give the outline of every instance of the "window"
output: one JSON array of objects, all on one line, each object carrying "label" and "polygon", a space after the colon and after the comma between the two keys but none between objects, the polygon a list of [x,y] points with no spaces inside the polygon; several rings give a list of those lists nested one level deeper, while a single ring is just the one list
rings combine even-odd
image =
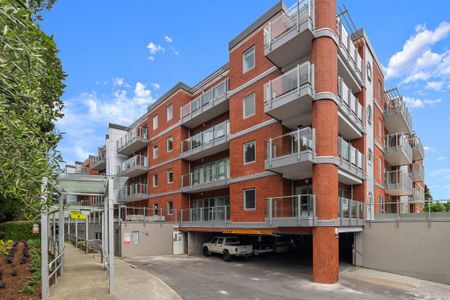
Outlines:
[{"label": "window", "polygon": [[244,164],[255,162],[256,158],[256,142],[254,141],[250,141],[252,142],[248,142],[243,145],[243,152]]},{"label": "window", "polygon": [[158,186],[158,176],[157,174],[153,174],[152,178],[153,176],[153,186],[156,187]]},{"label": "window", "polygon": [[245,190],[244,191],[244,210],[252,210],[256,209],[256,193],[255,189],[247,189]]},{"label": "window", "polygon": [[139,231],[132,231],[131,234],[131,240],[132,244],[136,245],[139,244]]},{"label": "window", "polygon": [[171,168],[167,170],[167,182],[169,183],[173,183],[174,178],[173,175],[173,169]]},{"label": "window", "polygon": [[245,119],[255,114],[255,94],[251,94],[243,99],[243,118]]},{"label": "window", "polygon": [[158,145],[153,145],[153,157],[154,159],[158,157],[158,153],[159,153],[158,149]]},{"label": "window", "polygon": [[378,122],[378,138],[381,143],[382,139],[382,135],[383,131],[382,127],[383,128],[381,119],[379,119]]},{"label": "window", "polygon": [[173,117],[173,106],[171,103],[168,107],[167,105],[166,111],[167,117],[167,121],[170,121]]},{"label": "window", "polygon": [[154,202],[153,207],[153,214],[155,215],[159,215],[159,210],[158,203],[156,202]]},{"label": "window", "polygon": [[174,214],[173,207],[173,201],[168,201],[167,204],[167,213],[168,215],[172,215]]},{"label": "window", "polygon": [[153,118],[153,130],[156,130],[158,127],[158,115],[155,115]]},{"label": "window", "polygon": [[243,73],[245,73],[255,67],[255,46],[252,47],[243,53]]},{"label": "window", "polygon": [[382,99],[382,84],[380,80],[378,82],[378,100],[379,98],[381,104],[382,100],[381,102]]},{"label": "window", "polygon": [[370,105],[368,105],[367,110],[367,121],[370,126],[372,122],[372,110]]},{"label": "window", "polygon": [[372,165],[373,153],[371,148],[369,148],[368,153],[368,162],[370,166]]},{"label": "window", "polygon": [[370,82],[371,81],[372,73],[371,65],[370,62],[367,62],[367,78]]},{"label": "window", "polygon": [[173,149],[173,137],[171,136],[167,138],[167,152],[171,152]]},{"label": "window", "polygon": [[384,214],[384,200],[383,196],[379,196],[378,211],[378,213],[382,214],[383,212]]},{"label": "window", "polygon": [[382,160],[379,156],[378,161],[378,176],[381,181],[382,179]]}]

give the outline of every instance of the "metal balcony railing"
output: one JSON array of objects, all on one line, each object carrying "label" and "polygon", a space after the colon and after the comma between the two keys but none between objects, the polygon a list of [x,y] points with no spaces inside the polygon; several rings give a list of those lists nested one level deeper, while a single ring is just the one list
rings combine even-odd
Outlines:
[{"label": "metal balcony railing", "polygon": [[270,162],[278,158],[289,156],[296,156],[300,157],[302,153],[308,152],[315,154],[315,137],[314,130],[310,127],[306,127],[274,138],[270,138],[267,143],[267,148],[266,159]]},{"label": "metal balcony railing", "polygon": [[392,152],[401,151],[404,153],[410,163],[412,160],[412,149],[409,142],[408,137],[402,133],[392,133],[394,134],[390,134],[385,137],[385,149],[386,153]]},{"label": "metal balcony railing", "polygon": [[409,143],[414,152],[418,153],[415,156],[413,152],[413,159],[416,158],[419,160],[424,158],[424,149],[423,145],[420,140],[416,135],[415,133],[414,133],[409,136]]},{"label": "metal balcony railing", "polygon": [[422,164],[412,163],[410,169],[410,175],[414,182],[419,181],[424,181],[424,168]]},{"label": "metal balcony railing", "polygon": [[425,200],[424,193],[424,189],[420,187],[415,187],[414,189],[413,187],[413,191],[412,200],[415,202],[423,202]]},{"label": "metal balcony railing", "polygon": [[122,174],[127,172],[128,171],[136,169],[141,169],[146,170],[148,167],[148,157],[143,155],[136,155],[121,163],[119,167],[119,173]]},{"label": "metal balcony railing", "polygon": [[138,127],[131,130],[124,136],[119,139],[116,143],[118,152],[122,151],[125,148],[137,141],[140,140],[144,142],[148,142],[148,131],[147,127]]},{"label": "metal balcony railing", "polygon": [[181,177],[181,187],[189,189],[200,189],[204,187],[210,187],[217,183],[218,184],[226,182],[229,178],[230,173],[229,168],[230,168],[229,159],[225,159],[204,165],[195,169],[191,172],[182,176]]},{"label": "metal balcony railing", "polygon": [[149,196],[148,189],[148,184],[137,183],[136,184],[132,184],[124,188],[119,191],[119,200],[126,201],[135,201],[144,199]]},{"label": "metal balcony railing", "polygon": [[215,102],[220,101],[227,98],[228,88],[228,80],[226,79],[213,87],[185,105],[181,109],[181,115],[183,119],[194,113],[199,113],[204,110],[208,109],[213,106],[214,106]]},{"label": "metal balcony railing", "polygon": [[352,121],[359,126],[359,130],[364,130],[364,109],[363,107],[355,96],[352,91],[345,83],[342,77],[338,77],[338,87],[339,103],[341,108]]},{"label": "metal balcony railing", "polygon": [[289,71],[274,79],[265,84],[264,89],[265,92],[264,95],[265,104],[271,108],[272,104],[284,96],[291,93],[296,93],[300,95],[302,88],[309,88],[312,95],[314,92],[314,66],[308,61],[297,66]]},{"label": "metal balcony railing", "polygon": [[358,50],[355,46],[351,37],[348,33],[343,23],[338,17],[337,20],[337,29],[340,47],[339,47],[344,56],[347,60],[350,66],[352,71],[356,74],[358,79],[362,82],[364,81],[363,71],[363,60],[359,54]]},{"label": "metal balcony railing", "polygon": [[92,156],[90,159],[90,167],[93,168],[99,167],[97,166],[106,162],[106,146],[104,146],[99,148],[98,149],[98,155],[96,156]]},{"label": "metal balcony railing", "polygon": [[363,225],[364,215],[364,206],[365,208],[364,202],[358,201],[356,200],[339,197],[339,211],[338,215],[340,220],[340,225]]},{"label": "metal balcony railing", "polygon": [[412,118],[405,102],[403,99],[403,97],[399,95],[397,89],[392,89],[394,90],[386,91],[385,94],[386,94],[388,98],[385,102],[385,109],[384,113],[386,117],[393,116],[391,115],[399,114],[403,117],[407,127],[408,127],[410,131],[412,128]]},{"label": "metal balcony railing", "polygon": [[177,211],[176,219],[177,219],[179,227],[188,226],[196,226],[200,227],[205,226],[209,227],[218,226],[226,226],[230,219],[230,208],[229,204],[224,206],[203,207],[195,208],[181,209]]},{"label": "metal balcony railing", "polygon": [[403,190],[407,192],[406,194],[411,194],[412,192],[412,181],[407,172],[402,170],[395,170],[393,171],[387,171],[385,180],[386,184],[386,190],[395,189],[399,189]]},{"label": "metal balcony railing", "polygon": [[302,0],[297,2],[286,12],[282,12],[281,15],[274,20],[269,22],[269,24],[265,27],[264,32],[264,43],[265,47],[271,48],[273,43],[289,33],[294,30],[300,32],[308,28],[314,28],[314,9],[313,7],[314,1],[310,0]]},{"label": "metal balcony railing", "polygon": [[312,224],[314,224],[316,219],[316,202],[315,195],[311,194],[299,194],[287,196],[273,197],[266,199],[266,219],[271,226],[275,223],[279,225],[283,225],[283,221],[287,225],[291,223],[292,220],[298,224],[302,224],[302,220],[312,220]]},{"label": "metal balcony railing", "polygon": [[203,148],[208,147],[212,145],[218,141],[227,141],[230,133],[229,124],[229,120],[226,120],[203,131],[181,142],[181,148],[183,153],[189,152],[195,150],[199,151]]},{"label": "metal balcony railing", "polygon": [[339,137],[338,142],[338,153],[340,160],[341,167],[348,171],[357,175],[364,178],[365,172],[365,159],[364,155],[357,149],[344,139],[341,137]]}]

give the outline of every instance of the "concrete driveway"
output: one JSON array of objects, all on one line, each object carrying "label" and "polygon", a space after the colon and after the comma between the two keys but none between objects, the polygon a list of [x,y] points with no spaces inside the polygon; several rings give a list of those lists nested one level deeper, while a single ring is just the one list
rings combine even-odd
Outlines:
[{"label": "concrete driveway", "polygon": [[181,256],[162,256],[131,258],[125,260],[130,263],[153,274],[165,282],[184,299],[327,299],[430,299],[450,299],[450,286],[382,272],[353,267],[349,265],[341,265],[341,283],[329,285],[311,283],[311,265],[297,254],[292,254],[271,254],[266,256],[252,257],[248,261],[236,259],[228,263],[224,262],[221,257]]}]

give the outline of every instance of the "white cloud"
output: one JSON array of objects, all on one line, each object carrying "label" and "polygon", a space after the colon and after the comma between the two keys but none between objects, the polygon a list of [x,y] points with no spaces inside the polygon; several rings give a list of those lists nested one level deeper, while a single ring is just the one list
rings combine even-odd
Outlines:
[{"label": "white cloud", "polygon": [[164,38],[167,43],[171,43],[173,41],[172,37],[171,37],[167,35],[165,35]]},{"label": "white cloud", "polygon": [[124,79],[120,77],[116,77],[112,79],[112,83],[114,86],[118,86],[119,87],[123,85],[124,83]]},{"label": "white cloud", "polygon": [[424,146],[424,150],[430,152],[434,152],[437,151],[433,148],[429,146]]},{"label": "white cloud", "polygon": [[156,83],[152,83],[151,86],[155,89],[159,89],[160,88],[160,84]]},{"label": "white cloud", "polygon": [[443,81],[430,81],[426,83],[426,88],[429,89],[437,91],[441,91],[443,87],[444,83]]},{"label": "white cloud", "polygon": [[436,68],[448,54],[445,52],[440,54],[431,51],[431,46],[446,38],[450,31],[450,23],[444,21],[437,26],[434,30],[428,30],[424,24],[420,24],[416,26],[416,34],[408,39],[403,46],[402,50],[396,53],[390,58],[386,71],[387,79],[392,78],[396,78],[406,76],[405,82],[408,82],[421,79],[427,79],[434,74],[432,68]]},{"label": "white cloud", "polygon": [[442,99],[424,99],[424,100],[416,98],[409,97],[405,96],[404,99],[408,107],[412,109],[420,108],[424,108],[425,106],[429,106],[437,104],[442,102]]},{"label": "white cloud", "polygon": [[147,49],[149,49],[150,55],[148,58],[149,60],[154,61],[155,57],[155,55],[159,53],[159,52],[163,52],[166,50],[161,45],[153,43],[154,42],[149,42],[147,46]]}]

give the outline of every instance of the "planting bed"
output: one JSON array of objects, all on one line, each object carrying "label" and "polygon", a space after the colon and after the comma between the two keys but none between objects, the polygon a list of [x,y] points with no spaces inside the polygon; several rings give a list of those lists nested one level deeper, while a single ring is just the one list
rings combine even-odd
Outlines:
[{"label": "planting bed", "polygon": [[9,246],[0,256],[0,299],[10,300],[15,299],[40,299],[40,284],[30,285],[24,291],[24,287],[31,281],[33,276],[32,269],[32,257],[36,250],[31,248],[35,247],[35,243],[14,242],[11,248]]}]

